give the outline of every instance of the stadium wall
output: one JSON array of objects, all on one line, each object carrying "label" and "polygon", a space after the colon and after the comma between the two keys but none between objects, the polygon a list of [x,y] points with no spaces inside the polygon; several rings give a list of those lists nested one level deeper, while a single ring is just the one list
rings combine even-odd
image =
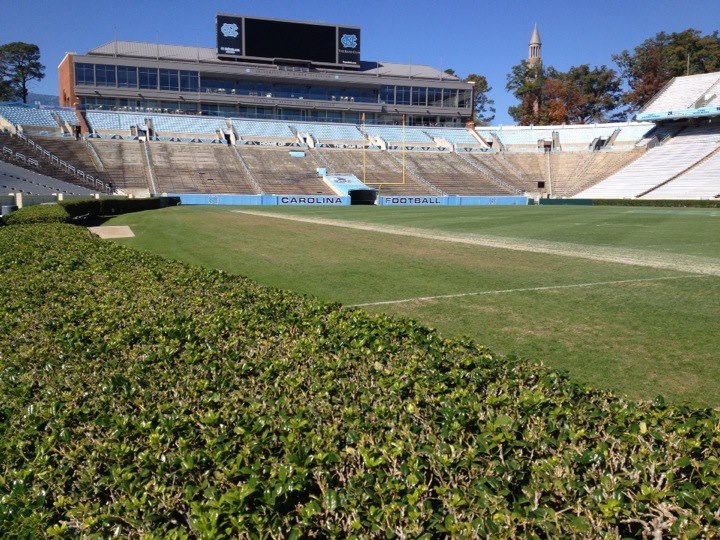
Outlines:
[{"label": "stadium wall", "polygon": [[[170,196],[180,198],[182,205],[235,205],[258,206],[349,206],[351,198],[347,196],[309,195],[235,195],[213,194],[170,194]],[[377,198],[377,204],[383,206],[476,206],[499,205],[528,205],[528,198],[524,196],[382,196]]]}]

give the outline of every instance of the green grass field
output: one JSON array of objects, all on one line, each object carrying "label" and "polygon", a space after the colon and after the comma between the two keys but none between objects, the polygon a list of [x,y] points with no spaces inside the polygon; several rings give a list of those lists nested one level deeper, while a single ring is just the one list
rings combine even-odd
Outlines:
[{"label": "green grass field", "polygon": [[[137,237],[119,242],[173,258],[247,276],[265,285],[290,289],[347,305],[398,302],[363,306],[366,310],[414,317],[450,335],[466,335],[498,352],[530,358],[569,372],[577,380],[641,399],[651,399],[660,394],[673,401],[720,407],[720,210],[701,209],[606,207],[542,207],[392,208],[387,207],[297,208],[180,207],[118,216],[107,225],[129,224]],[[237,210],[249,210],[307,219],[318,218],[392,228],[413,227],[413,236],[243,214]],[[474,235],[523,249],[516,250],[457,242]],[[533,245],[541,245],[568,253],[534,252]],[[612,262],[615,254],[632,258],[637,264]],[[438,239],[417,237],[424,231]]]}]

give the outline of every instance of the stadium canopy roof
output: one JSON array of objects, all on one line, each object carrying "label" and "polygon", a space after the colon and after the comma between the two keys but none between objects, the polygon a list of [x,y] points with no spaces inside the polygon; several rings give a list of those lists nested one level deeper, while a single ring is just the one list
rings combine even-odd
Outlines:
[{"label": "stadium canopy roof", "polygon": [[[208,63],[228,65],[233,63],[218,59],[216,48],[161,44],[148,42],[137,42],[116,40],[104,44],[88,51],[87,55],[96,56],[123,57],[201,63]],[[377,62],[370,62],[362,61],[360,71],[365,74],[376,76],[444,80],[459,81],[458,77],[447,74],[435,68],[423,65],[394,63],[381,61]]]}]

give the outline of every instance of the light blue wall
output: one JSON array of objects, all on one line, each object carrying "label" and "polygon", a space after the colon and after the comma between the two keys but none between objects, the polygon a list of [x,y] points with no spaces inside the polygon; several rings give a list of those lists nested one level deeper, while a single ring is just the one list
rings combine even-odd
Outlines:
[{"label": "light blue wall", "polygon": [[528,205],[528,198],[524,196],[379,196],[377,204],[385,206],[474,206],[497,205]]},{"label": "light blue wall", "polygon": [[288,205],[331,206],[343,206],[350,205],[350,197],[345,197],[325,195],[240,195],[220,194],[216,195],[212,194],[172,194],[172,196],[180,197],[181,203],[185,205],[240,205],[251,206],[260,205],[265,206]]}]

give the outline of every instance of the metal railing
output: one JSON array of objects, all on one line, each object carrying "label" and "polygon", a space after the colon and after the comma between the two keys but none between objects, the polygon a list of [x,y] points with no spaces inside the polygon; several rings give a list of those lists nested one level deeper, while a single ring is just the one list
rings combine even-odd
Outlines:
[{"label": "metal railing", "polygon": [[[109,191],[113,192],[116,190],[109,188],[107,183],[66,162],[25,135],[17,132],[16,136],[36,151],[49,160],[51,164],[54,164],[66,172],[91,184],[99,188],[104,191]],[[16,158],[38,167],[40,166],[39,162],[33,159],[29,159],[21,153],[14,153]],[[6,153],[6,146],[2,152]]]}]

